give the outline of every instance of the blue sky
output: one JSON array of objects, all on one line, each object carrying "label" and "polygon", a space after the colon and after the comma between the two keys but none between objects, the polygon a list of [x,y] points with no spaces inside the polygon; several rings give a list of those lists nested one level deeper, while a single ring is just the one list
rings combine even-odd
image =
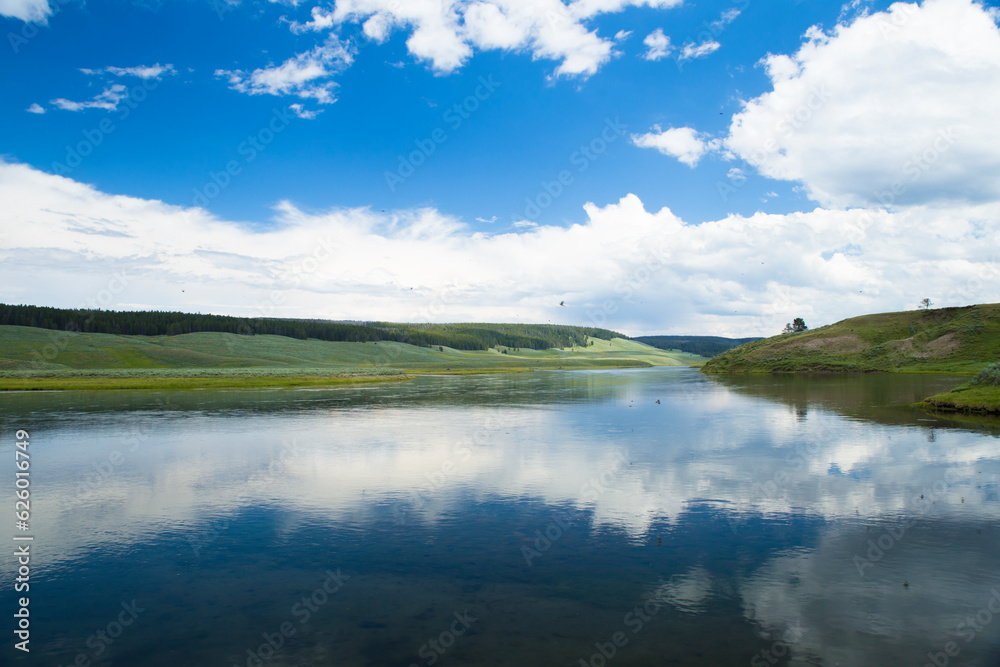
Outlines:
[{"label": "blue sky", "polygon": [[[819,324],[863,312],[914,307],[925,296],[944,306],[1000,300],[985,275],[994,269],[997,142],[999,43],[995,6],[966,0],[890,3],[633,0],[252,2],[139,2],[0,0],[4,97],[0,109],[0,190],[11,205],[1,212],[3,301],[311,317],[438,320],[508,320],[603,324],[636,333],[676,332],[764,335],[797,315]],[[331,233],[337,248],[303,279],[290,278]],[[108,299],[105,283],[121,269],[139,276]],[[52,279],[25,281],[26,270]],[[57,191],[68,198],[56,214]]]}]

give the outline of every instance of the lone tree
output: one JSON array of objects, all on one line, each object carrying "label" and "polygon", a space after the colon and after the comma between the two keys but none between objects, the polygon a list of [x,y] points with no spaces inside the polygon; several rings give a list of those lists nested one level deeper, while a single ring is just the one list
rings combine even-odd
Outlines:
[{"label": "lone tree", "polygon": [[795,318],[792,323],[786,324],[782,331],[782,334],[786,334],[805,331],[808,327],[802,318]]},{"label": "lone tree", "polygon": [[808,327],[802,318],[795,318],[792,323],[786,324],[783,330],[782,329],[782,334],[786,334],[805,331]]},{"label": "lone tree", "polygon": [[929,298],[925,298],[921,300],[919,308],[920,309],[929,310],[932,304],[932,303],[930,299]]}]

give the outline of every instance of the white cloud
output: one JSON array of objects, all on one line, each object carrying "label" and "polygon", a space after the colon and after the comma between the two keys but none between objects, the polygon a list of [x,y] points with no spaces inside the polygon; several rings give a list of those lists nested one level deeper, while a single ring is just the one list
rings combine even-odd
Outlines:
[{"label": "white cloud", "polygon": [[634,31],[619,30],[614,36],[614,40],[617,42],[622,42],[630,38]]},{"label": "white cloud", "polygon": [[683,163],[693,168],[707,152],[718,149],[720,145],[719,141],[702,136],[697,131],[689,127],[673,128],[663,131],[658,125],[654,125],[651,132],[640,135],[632,135],[631,139],[634,145],[644,148],[654,148],[662,153],[676,158]]},{"label": "white cloud", "polygon": [[712,22],[710,26],[711,30],[716,34],[727,27],[731,23],[743,13],[739,8],[734,7],[724,11],[720,14],[720,18]]},{"label": "white cloud", "polygon": [[85,109],[96,108],[112,111],[116,110],[119,102],[129,96],[128,95],[127,87],[120,84],[112,84],[89,100],[81,102],[74,101],[63,98],[59,98],[50,100],[50,104],[67,111],[80,111]]},{"label": "white cloud", "polygon": [[[120,84],[107,84],[101,92],[90,99],[82,102],[61,98],[50,100],[50,104],[67,111],[79,111],[87,109],[96,108],[112,111],[116,110],[120,101],[128,97],[129,93],[127,86]],[[107,74],[117,77],[129,76],[136,77],[146,80],[153,79],[160,79],[163,75],[176,75],[176,69],[170,64],[162,65],[158,63],[150,66],[119,67],[113,66],[98,69],[80,68],[79,71],[88,76]],[[35,103],[28,110],[34,113],[44,113],[44,109]]]},{"label": "white cloud", "polygon": [[838,20],[841,22],[852,17],[856,17],[860,14],[865,14],[869,12],[870,8],[871,0],[851,0],[843,5],[842,4]]},{"label": "white cloud", "polygon": [[[0,162],[0,228],[6,240],[0,249],[0,302],[74,306],[96,297],[117,270],[127,273],[130,285],[105,307],[184,310],[253,316],[276,290],[283,297],[273,316],[452,321],[561,321],[577,324],[602,324],[634,334],[700,332],[724,335],[771,335],[795,315],[815,326],[865,312],[911,309],[926,295],[942,306],[1000,301],[1000,231],[996,226],[1000,205],[943,209],[920,207],[898,212],[826,209],[783,215],[734,216],[691,225],[665,209],[650,213],[633,194],[604,207],[587,204],[585,222],[567,227],[537,226],[497,235],[484,234],[430,208],[379,214],[368,209],[338,209],[312,215],[286,202],[277,207],[274,224],[263,231],[216,218],[201,209],[183,209],[155,201],[102,193],[93,187],[17,164]],[[324,257],[317,270],[302,272],[306,258]],[[32,281],[15,279],[30,273]],[[563,298],[572,308],[557,306]]]},{"label": "white cloud", "polygon": [[582,19],[593,18],[600,14],[617,13],[629,7],[647,7],[657,9],[664,9],[679,6],[683,0],[572,0],[569,6],[571,14]]},{"label": "white cloud", "polygon": [[709,40],[696,45],[692,43],[685,44],[678,55],[678,60],[682,62],[684,61],[706,57],[713,53],[721,47],[720,43],[713,40]]},{"label": "white cloud", "polygon": [[322,110],[313,110],[307,109],[302,103],[294,103],[289,105],[289,109],[298,117],[304,119],[314,119]]},{"label": "white cloud", "polygon": [[33,103],[25,110],[28,112],[34,114],[43,114],[47,112],[42,106],[37,103]]},{"label": "white cloud", "polygon": [[[681,0],[577,0],[567,5],[560,0],[476,0],[469,2],[454,0],[426,0],[402,3],[397,0],[338,0],[332,13],[332,22],[338,25],[348,22],[361,23],[365,35],[377,42],[383,42],[393,30],[406,29],[411,31],[406,43],[411,54],[441,74],[459,69],[472,56],[474,48],[528,51],[533,57],[559,61],[555,76],[590,76],[615,55],[614,41],[602,38],[596,32],[585,27],[584,22],[602,14],[619,12],[629,6],[645,6],[662,9],[679,5]],[[331,20],[328,14],[322,14],[322,26]],[[614,38],[621,39],[624,31],[620,31]],[[319,25],[315,19],[307,25]]]},{"label": "white cloud", "polygon": [[292,22],[290,28],[293,33],[300,34],[312,31],[320,31],[332,28],[334,25],[333,13],[326,11],[320,7],[312,7],[311,14],[312,19],[307,23]]},{"label": "white cloud", "polygon": [[656,61],[668,56],[672,50],[669,37],[664,34],[662,28],[657,28],[654,32],[647,35],[643,42],[647,46],[647,50],[643,57],[647,60]]},{"label": "white cloud", "polygon": [[91,69],[93,68],[80,68],[79,71],[87,75],[98,75],[106,73],[116,76],[133,76],[144,79],[160,79],[164,74],[171,75],[176,74],[176,70],[172,64],[162,65],[158,63],[151,66],[118,67],[114,66],[109,66],[105,68]]},{"label": "white cloud", "polygon": [[169,64],[163,65],[157,63],[151,66],[118,67],[110,66],[104,69],[105,72],[118,76],[134,76],[143,79],[158,79],[165,75],[172,75],[176,74],[176,70],[173,65]]},{"label": "white cloud", "polygon": [[0,16],[19,19],[25,22],[46,23],[48,17],[52,14],[52,10],[47,1],[48,0],[0,0]]},{"label": "white cloud", "polygon": [[314,99],[321,104],[329,104],[335,102],[334,91],[337,85],[330,77],[341,71],[353,62],[352,48],[331,34],[325,43],[311,50],[288,59],[279,65],[256,69],[251,72],[243,70],[216,70],[215,76],[226,78],[232,89],[251,95],[268,94],[278,96],[290,95],[305,99]]},{"label": "white cloud", "polygon": [[741,112],[735,116],[725,145],[735,154],[753,164],[766,177],[801,182],[810,197],[826,206],[865,206],[877,201],[885,205],[909,205],[950,200],[972,202],[995,201],[1000,197],[1000,65],[1000,32],[993,16],[972,0],[926,0],[922,5],[894,3],[888,11],[861,16],[849,25],[838,25],[829,35],[813,27],[795,55],[769,55],[764,62],[773,90],[747,102]]}]

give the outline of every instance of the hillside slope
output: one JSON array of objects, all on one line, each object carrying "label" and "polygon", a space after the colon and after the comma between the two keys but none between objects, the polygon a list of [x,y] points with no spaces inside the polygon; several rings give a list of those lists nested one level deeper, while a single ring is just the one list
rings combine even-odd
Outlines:
[{"label": "hillside slope", "polygon": [[948,308],[867,315],[844,320],[831,325],[799,333],[780,335],[743,345],[718,355],[704,365],[703,371],[709,373],[752,372],[873,372],[877,371],[958,373],[973,374],[1000,357],[1000,303],[955,308]]},{"label": "hillside slope", "polygon": [[303,384],[303,377],[318,383],[323,377],[364,377],[410,374],[514,371],[534,369],[681,366],[700,364],[705,359],[684,353],[663,351],[628,339],[587,339],[587,345],[543,350],[500,348],[485,350],[459,350],[442,346],[422,347],[396,342],[338,342],[265,335],[250,336],[222,333],[199,333],[170,336],[136,336],[58,331],[18,326],[0,326],[0,389],[59,388],[82,388],[81,377],[97,378],[86,385],[140,386],[162,383],[168,378],[192,379],[215,378],[204,385],[218,385],[225,379],[234,385]]}]

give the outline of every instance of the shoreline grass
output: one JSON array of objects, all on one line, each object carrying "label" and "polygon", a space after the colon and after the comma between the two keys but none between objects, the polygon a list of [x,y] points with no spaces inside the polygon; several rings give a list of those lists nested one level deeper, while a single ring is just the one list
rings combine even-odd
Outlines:
[{"label": "shoreline grass", "polygon": [[916,405],[926,411],[937,412],[975,414],[1000,415],[1000,389],[994,388],[980,388],[963,385],[951,391],[931,396]]},{"label": "shoreline grass", "polygon": [[[538,364],[531,367],[509,367],[415,368],[404,371],[378,371],[366,373],[328,374],[277,373],[260,375],[260,369],[232,369],[230,373],[206,372],[196,368],[185,374],[172,373],[159,369],[120,371],[66,371],[58,372],[32,371],[0,373],[0,391],[125,390],[253,389],[258,388],[290,388],[359,385],[412,380],[420,376],[505,374],[557,370],[592,370],[634,368],[653,368],[652,364],[636,360],[623,360],[609,363],[551,364]],[[241,371],[255,371],[252,375]]]},{"label": "shoreline grass", "polygon": [[270,389],[312,387],[333,387],[390,382],[404,382],[425,375],[488,375],[559,370],[603,370],[619,368],[654,368],[648,363],[631,364],[617,363],[597,365],[555,366],[542,365],[530,368],[423,368],[390,375],[293,375],[221,376],[119,375],[97,375],[93,373],[50,375],[35,377],[9,377],[0,375],[0,392],[13,391],[129,390],[150,390],[154,391],[200,389]]},{"label": "shoreline grass", "polygon": [[92,377],[23,379],[0,378],[0,392],[11,391],[116,390],[155,390],[233,389],[329,387],[379,383],[412,380],[413,376],[393,376],[389,377],[275,377],[240,378],[96,378]]},{"label": "shoreline grass", "polygon": [[922,409],[934,412],[994,415],[1000,414],[1000,362],[996,362],[983,369],[969,382],[961,385],[949,391],[934,395],[917,404]]}]

